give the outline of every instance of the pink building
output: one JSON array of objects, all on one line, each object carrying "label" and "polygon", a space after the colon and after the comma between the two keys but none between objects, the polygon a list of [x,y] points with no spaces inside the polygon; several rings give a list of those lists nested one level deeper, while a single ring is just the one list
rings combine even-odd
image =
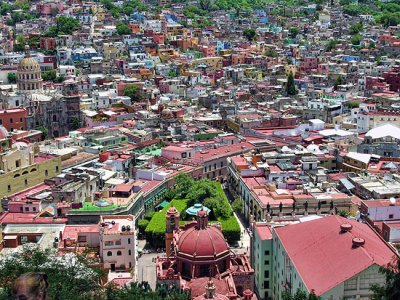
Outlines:
[{"label": "pink building", "polygon": [[189,158],[193,158],[195,154],[195,150],[191,148],[172,146],[167,146],[162,149],[162,157],[166,158],[170,160],[176,160]]},{"label": "pink building", "polygon": [[314,57],[305,57],[300,63],[300,70],[304,72],[307,72],[318,68],[318,58]]},{"label": "pink building", "polygon": [[134,269],[136,260],[135,251],[136,238],[135,237],[135,220],[133,215],[117,215],[115,216],[101,216],[100,223],[100,253],[105,269],[109,269],[112,273],[117,270],[121,270],[126,271]]},{"label": "pink building", "polygon": [[54,15],[62,13],[64,9],[64,5],[63,1],[45,2],[41,1],[43,2],[37,4],[37,11],[42,15]]}]

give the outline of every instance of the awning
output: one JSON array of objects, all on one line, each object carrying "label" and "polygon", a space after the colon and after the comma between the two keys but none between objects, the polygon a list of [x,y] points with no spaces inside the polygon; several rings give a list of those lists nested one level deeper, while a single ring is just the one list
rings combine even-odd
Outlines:
[{"label": "awning", "polygon": [[164,208],[170,203],[168,201],[164,201],[162,202],[158,205],[157,206],[156,208]]},{"label": "awning", "polygon": [[349,179],[343,178],[339,180],[342,185],[349,191],[350,191],[354,188],[356,187],[348,180]]}]

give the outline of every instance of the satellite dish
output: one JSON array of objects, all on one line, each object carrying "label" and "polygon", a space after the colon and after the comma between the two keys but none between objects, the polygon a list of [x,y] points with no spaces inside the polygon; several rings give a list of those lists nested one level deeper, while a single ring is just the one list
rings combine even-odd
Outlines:
[{"label": "satellite dish", "polygon": [[390,203],[394,205],[395,203],[396,205],[396,199],[393,197],[390,198]]}]

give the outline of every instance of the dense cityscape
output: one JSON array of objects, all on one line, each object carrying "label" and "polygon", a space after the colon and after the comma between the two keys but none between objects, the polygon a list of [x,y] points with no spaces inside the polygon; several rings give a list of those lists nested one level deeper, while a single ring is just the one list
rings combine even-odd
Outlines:
[{"label": "dense cityscape", "polygon": [[39,300],[148,300],[400,300],[400,0],[172,0],[1,0],[0,9],[0,299]]}]

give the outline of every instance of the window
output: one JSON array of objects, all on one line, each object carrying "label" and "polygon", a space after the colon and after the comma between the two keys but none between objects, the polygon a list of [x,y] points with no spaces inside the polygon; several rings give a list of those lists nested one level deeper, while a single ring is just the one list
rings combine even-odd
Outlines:
[{"label": "window", "polygon": [[11,185],[9,183],[8,188],[8,192],[12,191],[11,190]]},{"label": "window", "polygon": [[48,170],[45,170],[45,176],[48,176]]},{"label": "window", "polygon": [[59,172],[59,168],[60,167],[56,166],[56,172]]},{"label": "window", "polygon": [[269,260],[265,260],[264,263],[265,265],[269,265]]},{"label": "window", "polygon": [[23,122],[23,118],[20,118],[20,122]]},{"label": "window", "polygon": [[108,251],[107,254],[107,256],[112,256],[112,251]]},{"label": "window", "polygon": [[270,251],[268,250],[266,250],[265,253],[265,255],[270,255]]},{"label": "window", "polygon": [[25,211],[28,212],[29,211],[29,207],[25,207]]},{"label": "window", "polygon": [[121,240],[117,240],[116,242],[115,240],[115,245],[121,245]]},{"label": "window", "polygon": [[10,118],[9,122],[12,123],[13,123],[13,118]]},{"label": "window", "polygon": [[214,164],[214,169],[218,168],[217,167],[217,164],[215,162]]},{"label": "window", "polygon": [[389,214],[389,219],[393,219],[394,215],[393,214]]},{"label": "window", "polygon": [[25,185],[28,185],[28,180],[26,178],[24,181]]},{"label": "window", "polygon": [[264,287],[265,289],[269,289],[269,281],[267,280],[265,281],[264,282]]},{"label": "window", "polygon": [[264,271],[264,276],[265,278],[269,278],[269,271],[267,270]]},{"label": "window", "polygon": [[122,254],[122,252],[121,251],[117,251],[117,256],[121,256]]},{"label": "window", "polygon": [[129,237],[128,239],[128,244],[132,243],[131,242],[131,239]]},{"label": "window", "polygon": [[105,246],[113,246],[114,245],[113,241],[105,241]]},{"label": "window", "polygon": [[36,211],[36,207],[34,207],[31,209],[35,212]]},{"label": "window", "polygon": [[128,254],[130,257],[131,254],[131,250],[128,250]]}]

